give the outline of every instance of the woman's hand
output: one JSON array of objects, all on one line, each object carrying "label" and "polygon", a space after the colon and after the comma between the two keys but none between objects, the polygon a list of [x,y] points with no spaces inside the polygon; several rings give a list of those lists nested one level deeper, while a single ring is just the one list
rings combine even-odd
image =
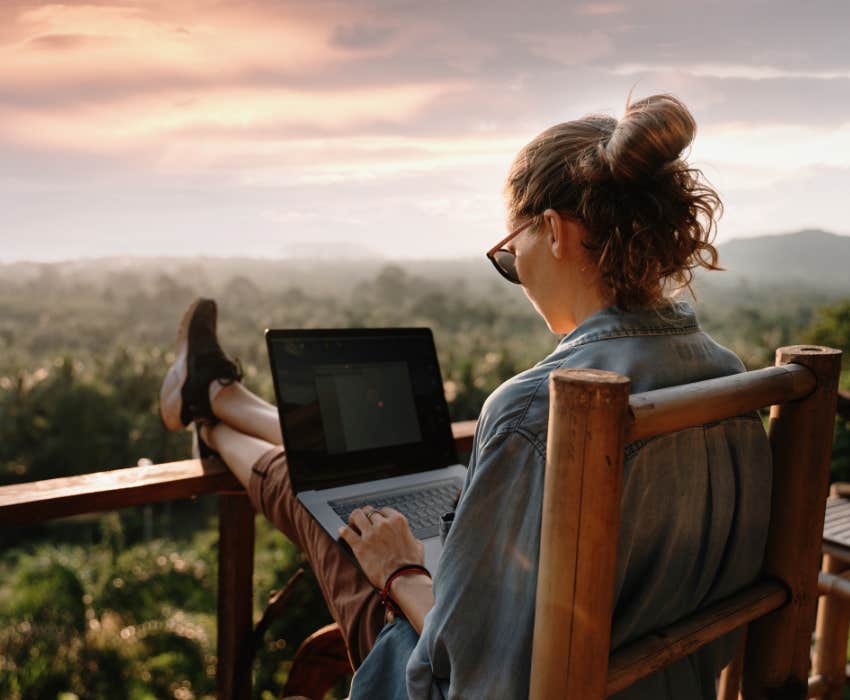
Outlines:
[{"label": "woman's hand", "polygon": [[349,526],[340,526],[339,535],[348,543],[369,581],[378,589],[382,589],[388,578],[396,569],[405,564],[424,564],[424,544],[413,536],[406,518],[399,511],[386,507],[376,510],[366,505],[363,509],[354,509],[349,519]]}]

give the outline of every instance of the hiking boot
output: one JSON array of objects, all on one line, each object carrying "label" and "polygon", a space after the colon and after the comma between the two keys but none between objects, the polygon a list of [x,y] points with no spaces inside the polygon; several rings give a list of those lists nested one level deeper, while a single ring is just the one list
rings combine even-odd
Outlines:
[{"label": "hiking boot", "polygon": [[214,423],[218,420],[213,414],[209,398],[209,384],[217,378],[223,385],[242,380],[242,373],[238,362],[227,357],[218,342],[216,334],[217,320],[217,308],[214,300],[198,298],[188,307],[181,320],[177,335],[176,358],[166,375],[161,388],[159,406],[162,423],[169,430],[180,430],[195,421]]}]

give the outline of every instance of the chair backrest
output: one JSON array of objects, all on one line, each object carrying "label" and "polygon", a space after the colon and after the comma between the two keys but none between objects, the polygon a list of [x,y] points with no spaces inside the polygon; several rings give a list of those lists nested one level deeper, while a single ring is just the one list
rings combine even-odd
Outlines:
[{"label": "chair backrest", "polygon": [[[589,369],[557,370],[550,376],[550,411],[530,689],[531,699],[556,698],[602,700],[733,630],[748,626],[743,664],[743,693],[746,698],[805,698],[817,589],[820,549],[842,352],[818,346],[791,346],[777,349],[775,367],[629,396],[629,379],[615,373]],[[609,656],[624,452],[627,443],[747,413],[771,405],[769,436],[773,460],[771,514],[762,577],[751,586]]]}]

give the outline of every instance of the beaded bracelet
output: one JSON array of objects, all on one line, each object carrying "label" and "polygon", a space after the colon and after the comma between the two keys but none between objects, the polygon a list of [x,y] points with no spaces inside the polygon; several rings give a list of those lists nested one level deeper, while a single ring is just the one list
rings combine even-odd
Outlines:
[{"label": "beaded bracelet", "polygon": [[379,596],[384,606],[394,614],[401,614],[401,610],[397,604],[390,596],[390,588],[394,580],[401,576],[413,573],[420,573],[432,578],[430,573],[425,566],[414,564],[407,564],[398,568],[390,574],[382,590],[379,591]]}]

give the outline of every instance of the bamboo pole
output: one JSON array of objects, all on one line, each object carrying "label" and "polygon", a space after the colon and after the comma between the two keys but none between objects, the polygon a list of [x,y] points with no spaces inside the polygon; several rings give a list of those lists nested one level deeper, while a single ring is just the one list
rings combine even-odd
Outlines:
[{"label": "bamboo pole", "polygon": [[830,560],[824,560],[824,565],[818,576],[818,591],[820,596],[831,596],[846,601],[850,601],[850,570],[845,570],[847,563],[840,559],[836,561],[836,557],[828,555]]},{"label": "bamboo pole", "polygon": [[824,675],[813,675],[808,680],[807,697],[812,698],[819,698],[824,696],[824,693],[828,692],[831,688],[831,682]]},{"label": "bamboo pole", "polygon": [[773,458],[773,481],[770,525],[764,563],[764,573],[783,580],[792,592],[789,603],[774,613],[751,623],[748,635],[742,694],[748,700],[803,699],[807,695],[810,645],[817,595],[817,581],[837,398],[837,383],[842,352],[828,348],[808,346],[792,346],[777,349],[776,365],[794,363],[808,367],[817,377],[816,389],[803,400],[772,406],[769,431]]},{"label": "bamboo pole", "polygon": [[847,567],[847,563],[826,553],[823,558],[822,572],[819,578],[819,589],[827,593],[819,599],[816,628],[816,640],[813,661],[813,674],[824,676],[829,682],[829,688],[819,696],[824,700],[841,700],[846,672],[848,637],[850,630],[850,581],[840,576]]},{"label": "bamboo pole", "polygon": [[550,377],[550,406],[540,552],[530,686],[530,699],[575,698],[602,700],[605,696],[616,563],[624,442],[630,381],[617,373],[586,369],[555,370]]},{"label": "bamboo pole", "polygon": [[836,496],[842,498],[846,498],[850,497],[850,483],[844,482],[836,482],[831,485],[830,490],[830,496]]},{"label": "bamboo pole", "polygon": [[626,441],[630,442],[751,412],[760,408],[803,398],[815,389],[817,379],[807,367],[786,364],[713,379],[644,392],[631,397],[630,408],[633,422],[627,433]]},{"label": "bamboo pole", "polygon": [[243,648],[251,642],[253,623],[253,591],[252,582],[254,557],[255,513],[244,491],[241,495],[219,495],[218,617],[217,700],[248,700],[251,696],[251,669],[239,674],[239,663],[244,657]]},{"label": "bamboo pole", "polygon": [[717,700],[739,700],[740,696],[739,691],[745,656],[747,627],[743,627],[741,634],[741,638],[735,654],[732,659],[722,672],[719,681],[717,696]]},{"label": "bamboo pole", "polygon": [[696,651],[705,645],[730,632],[745,626],[751,621],[781,607],[788,600],[788,592],[782,584],[776,582],[762,581],[696,612],[669,626],[648,635],[618,650],[610,657],[606,691],[609,696],[618,693],[639,680],[670,665]]}]

